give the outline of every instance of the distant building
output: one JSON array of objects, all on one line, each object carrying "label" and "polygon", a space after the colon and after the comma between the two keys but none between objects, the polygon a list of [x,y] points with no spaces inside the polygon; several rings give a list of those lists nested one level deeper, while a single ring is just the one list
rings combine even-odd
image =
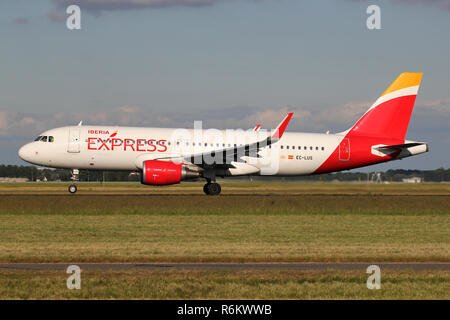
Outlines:
[{"label": "distant building", "polygon": [[419,183],[423,182],[423,179],[420,177],[412,177],[410,178],[406,178],[402,179],[402,182],[407,183]]},{"label": "distant building", "polygon": [[4,177],[0,177],[0,182],[27,182],[30,180],[27,178],[20,178]]}]

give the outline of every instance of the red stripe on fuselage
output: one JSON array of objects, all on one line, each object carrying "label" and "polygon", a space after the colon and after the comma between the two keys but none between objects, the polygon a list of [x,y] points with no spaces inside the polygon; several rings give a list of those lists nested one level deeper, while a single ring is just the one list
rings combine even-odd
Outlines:
[{"label": "red stripe on fuselage", "polygon": [[340,149],[340,145],[336,148],[330,156],[314,173],[323,173],[346,170],[359,167],[366,166],[388,161],[393,160],[398,156],[399,152],[396,152],[389,155],[379,156],[372,154],[372,146],[379,145],[390,145],[403,144],[405,140],[401,140],[386,138],[371,137],[355,136],[351,137],[347,135],[350,153],[349,160],[339,160]]}]

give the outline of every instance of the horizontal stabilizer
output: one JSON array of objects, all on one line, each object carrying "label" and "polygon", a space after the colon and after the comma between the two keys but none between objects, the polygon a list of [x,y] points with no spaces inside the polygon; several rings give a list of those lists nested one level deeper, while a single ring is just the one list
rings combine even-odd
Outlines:
[{"label": "horizontal stabilizer", "polygon": [[429,147],[427,143],[421,142],[409,142],[404,144],[390,145],[384,145],[372,146],[372,154],[379,156],[395,155],[396,158],[399,159],[413,155],[424,153],[429,151]]},{"label": "horizontal stabilizer", "polygon": [[378,150],[400,150],[425,144],[426,143],[417,142],[413,142],[415,143],[408,143],[395,145],[383,146],[377,147]]}]

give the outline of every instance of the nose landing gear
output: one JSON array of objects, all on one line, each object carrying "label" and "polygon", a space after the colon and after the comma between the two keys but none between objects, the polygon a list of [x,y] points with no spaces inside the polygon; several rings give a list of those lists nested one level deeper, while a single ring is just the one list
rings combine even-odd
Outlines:
[{"label": "nose landing gear", "polygon": [[74,184],[73,184],[68,187],[68,191],[73,194],[77,192],[77,186]]},{"label": "nose landing gear", "polygon": [[75,169],[71,170],[71,177],[72,183],[68,188],[69,193],[73,194],[77,192],[77,186],[75,184],[76,181],[79,181],[79,171],[78,169]]}]

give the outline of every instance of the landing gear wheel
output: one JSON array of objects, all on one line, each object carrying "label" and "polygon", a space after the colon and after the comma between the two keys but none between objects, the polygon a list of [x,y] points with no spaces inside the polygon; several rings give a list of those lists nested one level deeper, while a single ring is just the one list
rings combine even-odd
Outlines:
[{"label": "landing gear wheel", "polygon": [[68,187],[68,191],[72,194],[76,193],[77,191],[77,186],[73,184],[74,185],[71,185]]},{"label": "landing gear wheel", "polygon": [[219,195],[221,191],[221,186],[217,183],[208,183],[204,185],[203,189],[205,193],[205,194],[210,195]]}]

